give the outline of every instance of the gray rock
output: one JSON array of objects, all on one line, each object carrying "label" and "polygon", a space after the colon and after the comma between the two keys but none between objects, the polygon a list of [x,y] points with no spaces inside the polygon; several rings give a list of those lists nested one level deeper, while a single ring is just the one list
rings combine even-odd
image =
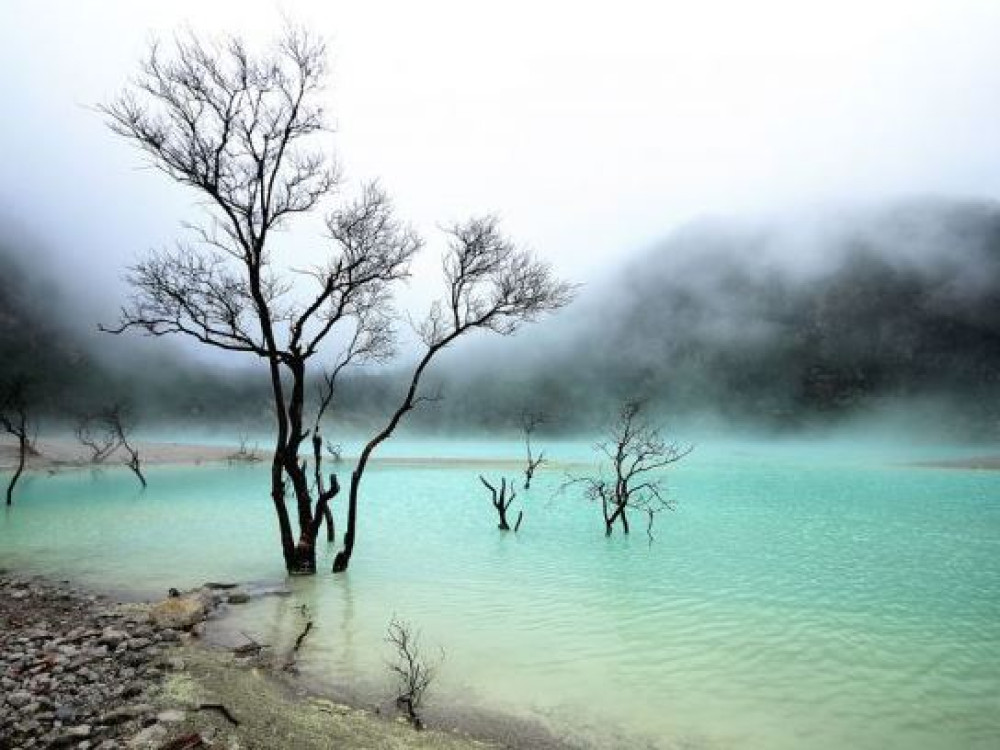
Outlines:
[{"label": "gray rock", "polygon": [[152,750],[159,747],[167,735],[167,728],[159,724],[155,724],[145,728],[128,741],[128,747],[138,750]]},{"label": "gray rock", "polygon": [[163,711],[157,714],[156,719],[158,723],[167,724],[179,723],[185,720],[185,712],[178,710],[172,709]]},{"label": "gray rock", "polygon": [[139,717],[145,714],[152,714],[155,710],[150,704],[136,704],[131,706],[125,706],[117,708],[105,713],[101,717],[101,723],[106,724],[113,725],[126,722]]},{"label": "gray rock", "polygon": [[8,695],[6,699],[7,703],[16,708],[22,708],[32,702],[32,695],[28,692],[23,690],[19,690]]}]

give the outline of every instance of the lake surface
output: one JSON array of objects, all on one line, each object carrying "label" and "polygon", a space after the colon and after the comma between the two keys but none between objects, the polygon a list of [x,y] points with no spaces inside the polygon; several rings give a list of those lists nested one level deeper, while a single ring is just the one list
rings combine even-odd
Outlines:
[{"label": "lake surface", "polygon": [[[366,479],[356,553],[348,575],[291,580],[294,595],[235,608],[223,628],[248,631],[264,643],[287,643],[301,628],[303,603],[317,623],[300,657],[306,678],[374,697],[387,695],[385,628],[393,614],[415,624],[429,653],[446,652],[428,705],[486,708],[541,722],[558,735],[600,747],[713,748],[1000,748],[1000,473],[905,467],[898,462],[917,456],[859,446],[703,445],[670,474],[677,512],[660,515],[651,544],[638,516],[631,537],[604,538],[600,509],[558,488],[591,456],[587,444],[551,444],[547,454],[566,464],[541,469],[530,493],[519,491],[514,507],[526,512],[520,534],[502,534],[477,474],[517,476],[518,466],[492,461],[521,455],[515,443],[420,444],[394,443],[395,456],[454,456],[460,462],[380,463]],[[150,489],[141,494],[130,474],[117,470],[32,476],[10,510],[0,517],[0,564],[146,595],[211,580],[279,581],[284,579],[264,466],[150,467]],[[333,551],[324,547],[322,567],[328,571]]]}]

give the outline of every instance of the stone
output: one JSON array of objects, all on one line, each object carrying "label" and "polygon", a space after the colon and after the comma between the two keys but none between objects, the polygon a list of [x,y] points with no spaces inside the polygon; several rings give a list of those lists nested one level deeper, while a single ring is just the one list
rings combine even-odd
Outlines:
[{"label": "stone", "polygon": [[138,750],[152,750],[159,747],[163,742],[167,735],[167,728],[160,724],[154,724],[143,729],[128,741],[128,747]]},{"label": "stone", "polygon": [[185,713],[182,711],[174,709],[164,710],[157,714],[156,719],[158,723],[167,724],[179,723],[185,720]]},{"label": "stone", "polygon": [[106,628],[102,633],[98,640],[98,644],[114,648],[129,638],[128,634],[120,630],[117,630],[113,628]]},{"label": "stone", "polygon": [[32,701],[32,696],[29,692],[22,690],[11,693],[6,699],[7,703],[16,708],[21,708],[29,705]]},{"label": "stone", "polygon": [[203,600],[196,596],[180,596],[169,598],[153,606],[149,613],[150,619],[155,626],[162,628],[169,628],[179,630],[187,630],[203,620],[207,613],[207,608]]},{"label": "stone", "polygon": [[123,723],[154,711],[153,707],[148,704],[137,704],[130,706],[125,706],[117,708],[105,713],[101,717],[101,723],[111,725]]}]

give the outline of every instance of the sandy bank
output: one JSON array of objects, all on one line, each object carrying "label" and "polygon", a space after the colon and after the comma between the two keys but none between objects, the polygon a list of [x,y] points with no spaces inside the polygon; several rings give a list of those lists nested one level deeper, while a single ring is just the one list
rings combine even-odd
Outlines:
[{"label": "sandy bank", "polygon": [[[195,464],[224,461],[236,450],[232,447],[173,443],[141,442],[137,444],[144,465],[185,464]],[[30,470],[60,470],[92,467],[87,447],[67,439],[39,439],[36,443],[37,454],[28,456],[26,468]],[[0,470],[9,470],[16,466],[18,455],[17,443],[7,438],[0,440]],[[122,465],[126,458],[124,451],[120,450],[110,456],[100,465],[108,467]]]},{"label": "sandy bank", "polygon": [[[237,450],[238,446],[210,445],[192,443],[136,442],[144,465],[195,465],[226,462]],[[72,439],[47,438],[36,441],[37,454],[29,456],[26,466],[29,471],[59,471],[93,467],[88,449]],[[501,471],[519,474],[524,470],[524,461],[520,458],[470,457],[387,457],[374,457],[372,463],[381,466],[397,466],[411,468],[464,468]],[[9,471],[17,465],[17,444],[6,436],[0,436],[0,471]],[[126,457],[121,450],[106,459],[100,466],[111,467],[123,465]],[[569,462],[546,461],[542,471],[564,470],[577,464]],[[329,464],[331,469],[337,470],[338,466],[348,467],[352,466],[352,457],[346,456],[342,462]],[[268,461],[269,454],[265,449],[259,449],[256,456]]]}]

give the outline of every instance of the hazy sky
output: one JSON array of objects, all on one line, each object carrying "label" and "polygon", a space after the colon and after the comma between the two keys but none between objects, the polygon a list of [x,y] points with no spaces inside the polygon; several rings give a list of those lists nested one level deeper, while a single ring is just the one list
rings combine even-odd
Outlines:
[{"label": "hazy sky", "polygon": [[[617,256],[641,249],[697,215],[770,212],[923,193],[1000,197],[1000,3],[995,0],[838,0],[694,0],[651,2],[291,2],[0,0],[0,145],[0,212],[14,217],[67,260],[66,269],[119,295],[115,280],[134,253],[177,237],[179,219],[190,214],[189,197],[170,188],[161,174],[139,168],[140,157],[111,134],[91,105],[112,97],[130,75],[150,38],[187,24],[201,32],[234,31],[262,41],[280,26],[283,13],[326,34],[332,50],[330,105],[338,131],[331,137],[350,178],[380,177],[403,213],[430,236],[439,223],[487,210],[501,213],[510,231],[577,279],[592,279]],[[423,268],[436,264],[433,242]]]}]

